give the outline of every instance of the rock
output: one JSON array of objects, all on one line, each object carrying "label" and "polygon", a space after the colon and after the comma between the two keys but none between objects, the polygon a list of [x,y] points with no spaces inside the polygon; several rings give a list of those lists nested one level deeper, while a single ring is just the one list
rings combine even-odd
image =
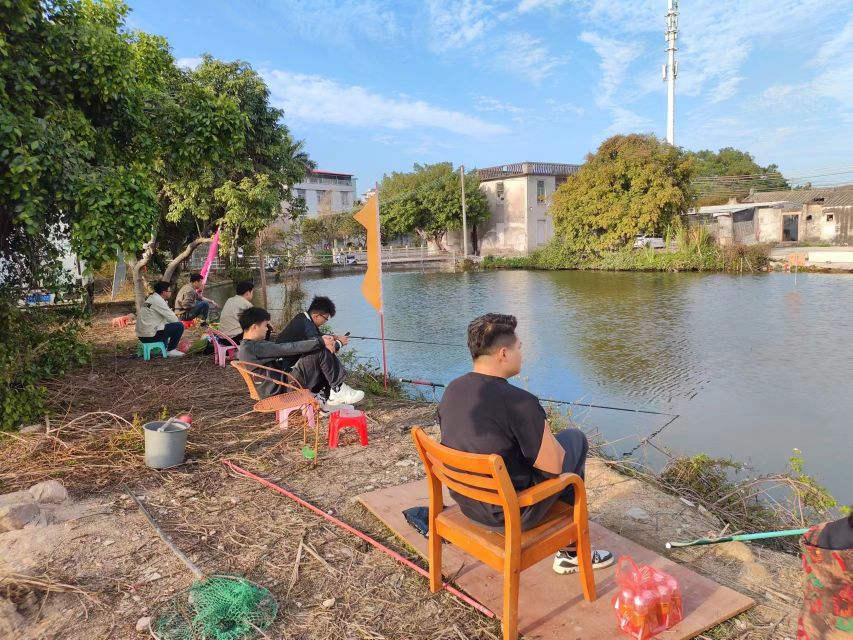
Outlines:
[{"label": "rock", "polygon": [[141,617],[136,624],[136,632],[143,632],[148,630],[150,624],[151,618],[149,617]]},{"label": "rock", "polygon": [[651,521],[651,517],[646,511],[641,508],[637,507],[633,507],[626,512],[626,514],[628,517],[636,521],[645,523]]},{"label": "rock", "polygon": [[152,582],[158,580],[162,578],[161,574],[155,571],[148,573],[145,576],[145,581],[148,582]]},{"label": "rock", "polygon": [[0,637],[5,638],[16,638],[21,637],[25,622],[23,617],[19,614],[15,605],[11,602],[3,598],[0,598]]},{"label": "rock", "polygon": [[115,543],[115,541],[110,539],[108,539],[103,541],[103,546],[110,546]]},{"label": "rock", "polygon": [[0,532],[6,532],[21,529],[28,524],[39,517],[40,513],[40,508],[35,502],[25,502],[22,503],[0,506]]},{"label": "rock", "polygon": [[34,424],[24,427],[19,430],[20,433],[25,434],[42,433],[46,431],[46,424]]},{"label": "rock", "polygon": [[415,465],[415,462],[406,458],[395,463],[395,466],[400,467],[404,467],[411,466]]},{"label": "rock", "polygon": [[33,485],[29,490],[34,499],[40,503],[57,504],[65,501],[68,497],[66,489],[62,484],[55,480],[50,480]]},{"label": "rock", "polygon": [[335,598],[330,598],[328,599],[327,599],[322,602],[322,606],[325,608],[330,608],[334,606],[336,602]]},{"label": "rock", "polygon": [[33,502],[33,496],[26,490],[22,490],[0,495],[0,507],[29,502]]}]

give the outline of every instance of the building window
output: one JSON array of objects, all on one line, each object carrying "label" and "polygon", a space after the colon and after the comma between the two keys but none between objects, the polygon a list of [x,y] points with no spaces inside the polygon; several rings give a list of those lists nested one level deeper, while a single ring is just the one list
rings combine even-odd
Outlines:
[{"label": "building window", "polygon": [[306,190],[304,189],[296,189],[296,194],[297,198],[301,198],[301,199],[305,200],[306,194]]},{"label": "building window", "polygon": [[828,222],[832,222],[834,219],[834,214],[827,214],[826,217],[826,221]]},{"label": "building window", "polygon": [[324,197],[325,199],[326,191],[324,190],[317,190],[316,193],[317,204],[319,205],[322,204]]},{"label": "building window", "polygon": [[341,202],[341,206],[345,208],[350,206],[350,193],[345,191],[341,192],[340,191]]},{"label": "building window", "polygon": [[496,183],[496,196],[498,201],[504,201],[504,184],[502,181]]},{"label": "building window", "polygon": [[545,180],[537,180],[537,203],[545,203],[546,199],[545,194]]}]

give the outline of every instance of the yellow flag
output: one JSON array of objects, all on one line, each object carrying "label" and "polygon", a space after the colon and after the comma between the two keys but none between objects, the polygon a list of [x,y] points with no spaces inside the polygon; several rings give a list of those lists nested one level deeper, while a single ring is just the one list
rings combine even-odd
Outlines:
[{"label": "yellow flag", "polygon": [[362,291],[365,298],[380,314],[383,310],[382,297],[380,231],[379,223],[378,196],[375,194],[370,197],[365,205],[353,218],[366,228],[367,242],[367,256],[368,264],[362,287]]}]

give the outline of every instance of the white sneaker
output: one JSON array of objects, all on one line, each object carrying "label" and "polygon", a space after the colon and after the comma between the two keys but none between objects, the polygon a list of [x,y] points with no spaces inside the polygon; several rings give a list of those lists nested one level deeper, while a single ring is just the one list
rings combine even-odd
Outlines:
[{"label": "white sneaker", "polygon": [[345,384],[341,384],[340,388],[336,391],[332,390],[326,404],[329,405],[355,404],[362,400],[365,395],[363,391],[354,389]]},{"label": "white sneaker", "polygon": [[[559,574],[569,574],[579,572],[579,565],[575,549],[564,549],[556,554],[553,563],[553,570]],[[591,556],[591,562],[593,570],[604,568],[612,565],[615,559],[613,554],[609,551],[605,550],[593,550]]]},{"label": "white sneaker", "polygon": [[182,357],[186,355],[185,353],[176,349],[174,350],[168,351],[167,356],[168,357]]}]

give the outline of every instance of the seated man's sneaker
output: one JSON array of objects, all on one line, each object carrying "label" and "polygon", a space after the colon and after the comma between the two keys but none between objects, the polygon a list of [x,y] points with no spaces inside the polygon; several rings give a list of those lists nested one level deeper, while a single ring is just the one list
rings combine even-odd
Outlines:
[{"label": "seated man's sneaker", "polygon": [[[569,574],[579,572],[579,567],[576,549],[564,549],[556,554],[553,563],[553,569],[556,573],[563,574]],[[592,550],[592,570],[608,567],[614,563],[614,556],[610,551],[602,550]]]},{"label": "seated man's sneaker", "polygon": [[170,357],[182,357],[186,355],[185,353],[176,349],[174,350],[168,351],[167,356]]},{"label": "seated man's sneaker", "polygon": [[356,404],[364,398],[364,391],[354,389],[345,384],[341,384],[340,388],[336,391],[332,390],[326,405]]}]

